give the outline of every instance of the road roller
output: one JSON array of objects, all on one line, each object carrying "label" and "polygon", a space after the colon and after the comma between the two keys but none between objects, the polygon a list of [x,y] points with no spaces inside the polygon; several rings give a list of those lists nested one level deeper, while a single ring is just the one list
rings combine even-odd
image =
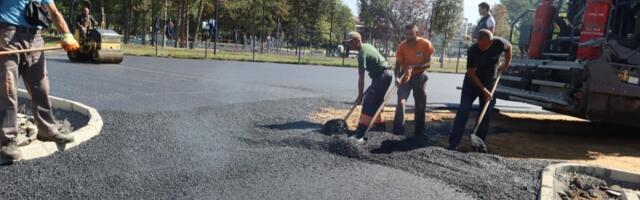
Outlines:
[{"label": "road roller", "polygon": [[86,32],[86,36],[81,36],[80,30],[76,30],[74,35],[77,41],[79,41],[80,49],[75,52],[68,52],[68,57],[71,62],[88,62],[90,61],[96,63],[113,63],[118,64],[123,61],[124,55],[121,42],[122,36],[114,31],[107,29],[93,28]]}]

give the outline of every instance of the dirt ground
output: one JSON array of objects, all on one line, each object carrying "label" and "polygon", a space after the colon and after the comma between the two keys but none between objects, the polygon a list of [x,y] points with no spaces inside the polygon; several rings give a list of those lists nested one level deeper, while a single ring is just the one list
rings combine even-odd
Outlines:
[{"label": "dirt ground", "polygon": [[[491,153],[507,157],[519,159],[543,159],[558,160],[588,164],[620,169],[640,173],[640,132],[640,128],[588,123],[590,122],[561,114],[530,114],[499,112],[492,116],[491,128],[486,142]],[[448,143],[448,136],[453,123],[454,113],[447,111],[432,111],[427,114],[427,126],[426,135],[439,146],[445,147]],[[323,108],[309,115],[312,122],[323,123],[330,119],[343,118],[349,110],[330,108]],[[386,131],[391,131],[395,109],[391,107],[385,107],[383,115],[386,122]],[[408,110],[406,117],[407,121],[406,133],[412,136],[414,123],[412,110]],[[359,107],[347,122],[351,130],[355,129],[359,112]],[[459,150],[465,152],[471,150],[470,143],[465,136]],[[467,126],[469,133],[476,121],[473,119],[477,114],[472,113]]]}]

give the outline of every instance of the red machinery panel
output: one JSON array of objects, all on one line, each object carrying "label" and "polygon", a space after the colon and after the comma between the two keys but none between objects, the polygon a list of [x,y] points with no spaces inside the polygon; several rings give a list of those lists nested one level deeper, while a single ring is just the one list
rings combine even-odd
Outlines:
[{"label": "red machinery panel", "polygon": [[545,41],[551,39],[553,28],[553,19],[556,14],[557,10],[553,5],[553,0],[542,0],[541,4],[537,7],[530,42],[529,53],[528,55],[530,59],[536,59],[542,57],[542,51]]},{"label": "red machinery panel", "polygon": [[[607,29],[607,25],[610,13],[611,4],[611,0],[589,0],[583,16],[583,27],[581,32],[579,41],[582,43],[594,39],[598,39],[604,37],[606,33]],[[600,47],[578,47],[577,58],[581,60],[592,60],[600,56],[601,52]]]}]

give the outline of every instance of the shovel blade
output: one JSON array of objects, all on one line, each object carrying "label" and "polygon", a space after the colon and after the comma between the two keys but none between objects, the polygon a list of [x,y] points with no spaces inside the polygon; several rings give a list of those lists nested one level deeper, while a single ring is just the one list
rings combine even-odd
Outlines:
[{"label": "shovel blade", "polygon": [[472,133],[470,138],[472,146],[474,150],[474,151],[483,153],[487,153],[488,150],[487,149],[485,142],[479,137],[474,133]]},{"label": "shovel blade", "polygon": [[347,133],[348,129],[348,125],[346,121],[342,119],[333,119],[328,121],[323,125],[322,130],[323,133],[328,135],[341,134]]}]

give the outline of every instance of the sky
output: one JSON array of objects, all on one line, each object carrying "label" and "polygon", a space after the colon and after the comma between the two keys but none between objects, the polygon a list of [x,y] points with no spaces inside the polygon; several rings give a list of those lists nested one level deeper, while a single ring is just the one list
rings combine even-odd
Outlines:
[{"label": "sky", "polygon": [[[464,18],[468,18],[469,22],[476,23],[480,18],[477,5],[484,1],[492,5],[496,4],[500,2],[499,0],[464,0]],[[358,16],[357,15],[358,12],[357,5],[358,0],[342,0],[344,3],[350,7],[354,15]]]}]

